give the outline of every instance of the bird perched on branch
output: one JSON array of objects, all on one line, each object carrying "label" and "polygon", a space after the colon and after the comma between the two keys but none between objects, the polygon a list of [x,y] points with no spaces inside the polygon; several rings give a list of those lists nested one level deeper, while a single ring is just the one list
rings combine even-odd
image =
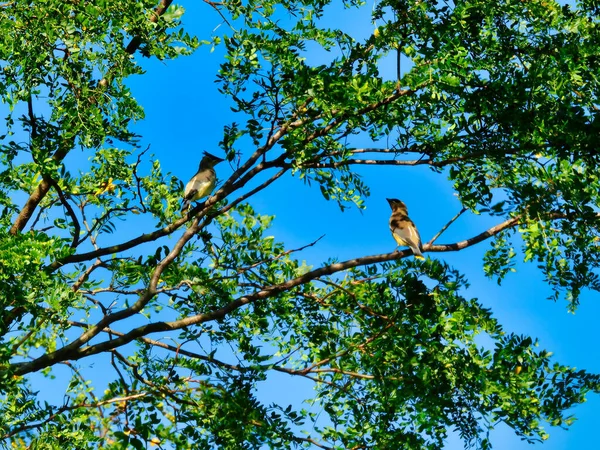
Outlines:
[{"label": "bird perched on branch", "polygon": [[390,229],[394,238],[399,246],[407,246],[411,248],[415,257],[423,260],[424,258],[421,252],[421,241],[419,233],[414,223],[408,216],[406,205],[401,201],[397,199],[386,199],[392,208],[392,213],[389,222]]},{"label": "bird perched on branch", "polygon": [[213,166],[225,160],[205,151],[199,166],[198,172],[192,177],[185,187],[184,196],[184,202],[182,207],[182,211],[187,209],[192,202],[208,195],[213,191],[216,183],[216,173]]}]

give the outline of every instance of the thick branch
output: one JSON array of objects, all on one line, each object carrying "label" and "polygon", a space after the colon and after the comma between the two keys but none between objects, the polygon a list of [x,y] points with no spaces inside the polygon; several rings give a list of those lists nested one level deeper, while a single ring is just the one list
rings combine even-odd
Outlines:
[{"label": "thick branch", "polygon": [[[49,177],[44,177],[38,186],[30,196],[20,212],[18,216],[10,230],[11,235],[15,235],[23,230],[29,220],[32,216],[36,208],[42,200],[47,194],[51,186],[51,182]],[[52,159],[57,162],[62,161],[70,149],[70,145],[65,145],[60,148],[53,154]]]},{"label": "thick branch", "polygon": [[[397,251],[390,253],[363,257],[333,264],[310,271],[303,275],[280,284],[266,287],[254,293],[239,298],[219,309],[170,322],[156,322],[138,327],[114,339],[85,347],[81,347],[111,324],[138,312],[143,308],[156,292],[156,285],[164,267],[170,263],[170,257],[174,257],[182,246],[195,234],[197,223],[190,227],[178,242],[171,252],[157,267],[152,275],[149,287],[133,306],[105,317],[69,345],[29,362],[16,363],[12,365],[15,374],[22,375],[39,370],[65,360],[75,360],[120,347],[151,333],[170,331],[198,324],[222,319],[233,311],[257,300],[271,298],[283,292],[288,291],[319,278],[356,267],[375,264],[403,258],[412,255],[411,250]],[[461,250],[483,241],[507,229],[517,226],[521,218],[516,217],[507,220],[469,239],[455,243],[435,245],[427,244],[423,246],[423,252],[444,252]],[[548,219],[554,219],[564,217],[563,213],[552,213]]]},{"label": "thick branch", "polygon": [[[33,361],[43,365],[41,367],[46,367],[62,361],[73,359],[70,355],[79,351],[81,347],[103,331],[106,327],[115,322],[128,318],[142,310],[157,292],[157,285],[161,275],[165,269],[180,253],[185,244],[197,233],[199,227],[198,223],[200,219],[196,218],[191,225],[178,240],[169,254],[157,265],[152,274],[147,287],[134,304],[123,310],[105,316],[98,322],[69,344],[54,352],[46,354]],[[20,363],[20,365],[27,365],[31,363]]]}]

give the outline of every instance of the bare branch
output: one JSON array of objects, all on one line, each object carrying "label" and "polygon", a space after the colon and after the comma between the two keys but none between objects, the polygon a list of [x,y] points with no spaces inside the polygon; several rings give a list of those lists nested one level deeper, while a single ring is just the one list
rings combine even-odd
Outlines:
[{"label": "bare branch", "polygon": [[451,225],[453,223],[465,212],[467,211],[467,208],[463,207],[443,228],[435,235],[431,238],[431,240],[425,245],[430,245],[434,243]]},{"label": "bare branch", "polygon": [[81,286],[89,277],[92,272],[103,264],[103,261],[98,258],[93,264],[88,267],[84,273],[79,277],[77,281],[73,284],[72,289],[74,292],[78,291]]},{"label": "bare branch", "polygon": [[57,193],[61,203],[66,210],[71,219],[73,223],[74,230],[73,231],[73,239],[70,246],[72,248],[76,248],[80,241],[79,239],[80,235],[81,226],[75,212],[66,198],[62,190],[58,184],[55,180],[48,176],[47,180]]},{"label": "bare branch", "polygon": [[[489,151],[480,151],[441,160],[436,160],[429,158],[424,158],[424,154],[421,158],[415,160],[377,159],[349,159],[340,161],[328,162],[308,162],[303,164],[302,167],[313,168],[334,168],[352,165],[381,165],[406,166],[427,165],[431,167],[444,167],[458,162],[474,160],[488,156],[499,156]],[[364,149],[355,149],[350,151],[350,153],[391,153],[398,154],[418,151],[417,147],[404,150],[384,149],[366,148]],[[519,154],[519,150],[508,150],[501,152],[501,156]],[[326,156],[335,156],[333,155],[323,155]]]},{"label": "bare branch", "polygon": [[[64,360],[77,359],[117,348],[148,334],[157,332],[170,331],[206,322],[222,319],[231,312],[257,300],[271,298],[281,293],[319,278],[360,266],[370,265],[403,258],[413,254],[410,250],[368,256],[333,264],[310,271],[298,277],[279,284],[266,287],[254,293],[240,297],[219,309],[170,322],[155,322],[138,327],[115,339],[84,347],[81,347],[112,323],[131,316],[139,312],[157,292],[156,287],[161,274],[166,267],[179,253],[181,249],[196,233],[199,227],[197,217],[193,225],[187,229],[171,251],[157,266],[153,272],[148,286],[133,305],[123,310],[106,316],[69,344],[55,351],[44,355],[30,362],[19,362],[12,365],[15,374],[20,375],[39,370]],[[423,251],[438,252],[457,251],[474,245],[518,224],[521,217],[515,217],[501,223],[472,238],[452,244],[432,245],[423,245]],[[564,217],[563,213],[555,213],[557,217]]]}]

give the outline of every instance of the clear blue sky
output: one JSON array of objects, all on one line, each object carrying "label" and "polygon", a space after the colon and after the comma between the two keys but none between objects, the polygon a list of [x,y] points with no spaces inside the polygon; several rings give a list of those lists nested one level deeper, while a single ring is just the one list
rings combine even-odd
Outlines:
[{"label": "clear blue sky", "polygon": [[[258,212],[276,216],[271,233],[290,248],[302,246],[325,234],[325,238],[316,246],[306,251],[299,257],[316,266],[332,256],[340,260],[392,251],[395,245],[388,228],[389,207],[384,198],[395,197],[403,199],[426,242],[461,208],[446,177],[423,168],[364,167],[357,168],[372,189],[364,211],[350,210],[342,214],[334,203],[324,201],[317,186],[308,187],[300,180],[289,176],[254,197],[251,202]],[[142,147],[151,144],[151,150],[160,161],[163,169],[177,176],[184,182],[195,173],[202,150],[206,150],[219,154],[217,144],[221,139],[223,126],[236,119],[229,109],[227,100],[218,93],[214,80],[222,55],[221,49],[211,52],[207,45],[193,55],[173,61],[159,62],[139,58],[148,73],[130,80],[133,94],[146,110],[146,120],[135,125],[135,130],[143,136]],[[467,275],[472,287],[463,296],[477,298],[492,311],[507,331],[530,335],[539,339],[540,347],[554,352],[554,359],[561,363],[600,373],[600,350],[597,344],[596,323],[600,310],[597,293],[584,292],[581,305],[576,314],[569,314],[565,303],[556,303],[545,300],[550,292],[543,282],[542,274],[532,265],[519,264],[517,273],[508,276],[501,286],[483,276],[482,258],[489,241],[457,253],[437,253],[432,256],[448,262]],[[551,437],[545,444],[537,446],[546,450],[595,449],[600,447],[594,433],[600,413],[600,398],[591,395],[587,403],[572,410],[579,419],[568,431],[547,427]],[[221,19],[203,2],[183,1],[187,11],[183,19],[187,30],[206,40],[213,32],[222,36]],[[494,219],[472,216],[462,218],[440,238],[439,243],[448,243],[471,237],[496,223]],[[336,25],[363,38],[372,32],[373,28],[363,7],[360,14],[336,15]],[[492,434],[494,448],[515,450],[536,448],[522,441],[505,428],[501,427]],[[283,376],[277,376],[261,391],[264,399],[277,398],[284,403],[287,394],[291,404],[295,399]],[[224,179],[232,172],[226,163],[218,166],[220,180]],[[462,443],[455,436],[448,441],[447,449],[462,449]],[[313,220],[298,212],[311,209],[315,214]]]},{"label": "clear blue sky", "polygon": [[[398,197],[404,200],[425,241],[432,237],[461,208],[444,174],[436,174],[425,168],[364,167],[357,168],[372,189],[365,211],[350,210],[342,214],[334,203],[325,202],[316,186],[308,187],[301,180],[287,177],[252,199],[252,203],[260,213],[276,216],[271,234],[292,248],[305,245],[325,233],[325,238],[300,256],[309,264],[318,265],[327,258],[335,257],[341,260],[391,251],[395,244],[388,231],[389,208],[385,197]],[[220,48],[211,53],[209,47],[201,47],[193,56],[163,63],[146,63],[148,74],[132,80],[133,93],[146,109],[146,120],[135,127],[159,158],[164,169],[173,173],[185,181],[194,173],[201,150],[217,152],[223,126],[236,119],[229,109],[227,101],[217,91],[214,79],[222,54]],[[517,273],[509,275],[500,287],[483,275],[482,258],[489,241],[458,253],[437,253],[433,257],[445,260],[467,275],[472,287],[463,294],[467,297],[475,297],[492,310],[506,331],[526,334],[539,339],[540,347],[554,352],[554,361],[600,373],[600,349],[597,344],[596,323],[600,310],[597,293],[585,292],[576,314],[568,314],[565,302],[556,303],[546,300],[550,292],[536,266],[519,264]],[[579,418],[568,431],[547,427],[551,439],[537,446],[546,450],[599,449],[598,440],[591,431],[597,426],[600,412],[600,398],[591,395],[587,402],[571,411]],[[182,2],[187,10],[183,20],[188,30],[205,40],[220,22],[220,18],[201,2]],[[439,242],[449,243],[468,238],[495,224],[497,219],[472,216],[462,218],[440,238]],[[363,8],[360,13],[335,14],[336,25],[362,38],[372,33],[373,27]],[[516,450],[533,448],[504,427],[500,427],[492,433],[494,448]],[[290,392],[285,377],[274,377],[264,397],[281,399]],[[448,441],[447,449],[462,449],[462,443],[455,436]],[[232,171],[225,163],[218,167],[220,179],[225,179]],[[309,209],[316,213],[318,219],[310,220],[297,212]],[[215,33],[221,35],[224,30],[217,28]]]}]

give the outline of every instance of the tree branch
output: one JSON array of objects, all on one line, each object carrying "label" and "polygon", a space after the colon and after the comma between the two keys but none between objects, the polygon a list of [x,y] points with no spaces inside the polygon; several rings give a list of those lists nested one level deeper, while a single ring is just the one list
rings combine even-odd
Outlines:
[{"label": "tree branch", "polygon": [[72,291],[77,292],[83,283],[88,280],[89,277],[94,270],[104,264],[104,263],[99,257],[93,264],[88,267],[85,271],[72,286]]},{"label": "tree branch", "polygon": [[138,245],[155,240],[172,233],[179,228],[189,220],[186,216],[160,229],[150,233],[146,233],[123,243],[97,249],[89,252],[71,255],[53,262],[47,266],[47,270],[51,272],[66,264],[86,261],[130,249]]},{"label": "tree branch", "polygon": [[430,240],[426,245],[430,245],[434,243],[452,224],[453,223],[465,212],[467,211],[467,207],[463,207],[443,228],[435,235]]},{"label": "tree branch", "polygon": [[[160,276],[164,270],[179,254],[184,245],[197,233],[199,226],[199,218],[195,218],[191,226],[190,226],[179,239],[167,256],[160,261],[152,273],[147,287],[132,306],[120,311],[105,316],[97,323],[69,344],[54,352],[43,355],[32,362],[40,361],[43,367],[46,367],[65,360],[72,359],[69,355],[80,350],[80,347],[88,342],[97,335],[105,328],[112,323],[125,319],[141,311],[156,293]],[[25,365],[32,363],[18,363]],[[110,341],[115,342],[118,340]]]},{"label": "tree branch", "polygon": [[[169,322],[155,322],[135,328],[115,339],[84,347],[81,347],[112,323],[131,316],[141,310],[156,293],[156,286],[161,273],[189,239],[196,234],[198,225],[196,218],[194,223],[183,235],[169,254],[161,261],[152,274],[149,285],[134,305],[124,310],[106,316],[71,343],[55,351],[44,355],[30,362],[20,362],[10,365],[16,375],[22,375],[39,370],[65,360],[75,360],[114,349],[151,333],[175,330],[198,324],[222,319],[233,311],[258,300],[272,298],[280,293],[310,282],[318,278],[356,267],[370,265],[404,258],[412,254],[411,250],[397,251],[390,253],[363,257],[333,264],[310,271],[300,276],[282,283],[266,287],[252,294],[243,296],[216,310]],[[505,230],[518,225],[522,217],[518,216],[507,220],[469,239],[451,244],[426,244],[423,248],[423,252],[445,252],[462,250],[485,240]],[[564,213],[550,213],[550,218],[563,218]]]},{"label": "tree branch", "polygon": [[[321,162],[309,162],[301,165],[302,167],[311,168],[335,168],[352,165],[383,165],[406,166],[427,165],[433,167],[444,167],[458,162],[478,159],[487,156],[499,156],[490,151],[481,151],[479,152],[473,152],[469,154],[445,159],[437,161],[430,158],[425,159],[421,158],[414,160],[404,160],[388,159],[384,160],[376,159],[350,159],[339,161],[319,163]],[[392,153],[396,154],[409,152],[414,153],[416,149],[399,150],[387,149],[374,149],[369,148],[365,149],[355,149],[349,153]],[[516,150],[506,150],[500,155],[516,155],[520,152]],[[325,157],[334,155],[324,155]]]},{"label": "tree branch", "polygon": [[57,193],[61,203],[66,210],[71,219],[73,223],[74,230],[73,231],[73,239],[70,246],[72,249],[76,248],[79,244],[81,226],[75,212],[64,195],[61,188],[55,180],[48,176],[47,180]]},{"label": "tree branch", "polygon": [[93,403],[84,403],[70,406],[66,405],[59,408],[55,411],[43,421],[22,426],[12,429],[7,433],[0,437],[0,439],[6,439],[25,431],[42,427],[64,412],[76,410],[82,408],[97,408],[107,404],[115,403],[119,403],[124,401],[128,401],[145,397],[149,395],[149,393],[142,392],[142,393],[135,394],[123,397],[118,397]]},{"label": "tree branch", "polygon": [[[51,272],[67,264],[81,262],[124,251],[145,243],[153,241],[172,233],[189,221],[191,217],[201,218],[203,215],[197,213],[204,212],[208,212],[208,208],[216,203],[234,191],[242,187],[252,178],[262,171],[272,167],[277,167],[282,164],[283,156],[274,161],[260,164],[244,176],[236,183],[230,183],[226,190],[225,184],[216,194],[210,197],[190,211],[189,214],[162,228],[153,232],[144,234],[125,242],[79,254],[70,255],[62,259],[53,262],[47,266],[47,270]],[[222,214],[252,195],[268,186],[283,175],[287,171],[286,167],[258,186],[240,197],[210,217],[211,220],[218,215]]]}]

